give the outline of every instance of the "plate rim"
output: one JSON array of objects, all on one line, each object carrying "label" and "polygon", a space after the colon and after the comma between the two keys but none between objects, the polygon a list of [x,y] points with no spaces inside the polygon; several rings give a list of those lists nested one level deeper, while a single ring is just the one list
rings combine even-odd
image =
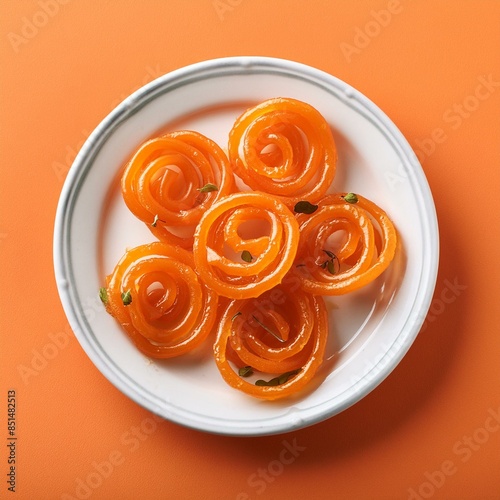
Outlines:
[{"label": "plate rim", "polygon": [[[73,331],[83,349],[96,367],[115,387],[139,405],[160,416],[183,426],[211,433],[236,436],[256,436],[282,433],[315,424],[343,411],[358,402],[375,389],[396,367],[412,345],[419,332],[431,303],[436,283],[439,260],[439,235],[437,215],[430,187],[417,157],[407,140],[389,117],[367,97],[347,83],[332,75],[309,65],[285,59],[259,56],[239,56],[212,59],[195,63],[167,73],[148,83],[134,92],[113,109],[94,129],[78,153],[69,171],[61,191],[55,218],[53,244],[53,259],[56,284],[63,308]],[[148,400],[133,387],[126,383],[103,359],[93,340],[85,332],[85,328],[92,330],[85,317],[78,314],[75,296],[71,287],[71,273],[69,245],[70,223],[74,201],[78,195],[81,179],[91,167],[93,158],[97,155],[112,131],[130,116],[159,95],[169,91],[177,83],[184,84],[193,76],[218,76],[230,72],[256,74],[256,68],[261,68],[261,73],[277,72],[283,75],[297,75],[309,82],[321,82],[322,86],[330,88],[334,87],[348,99],[367,109],[378,121],[377,126],[397,144],[412,167],[412,179],[419,186],[417,192],[426,209],[426,215],[423,233],[430,236],[424,244],[428,245],[431,258],[424,260],[425,267],[420,274],[416,297],[411,310],[420,299],[419,313],[415,318],[408,317],[393,343],[379,360],[360,380],[366,379],[353,394],[352,389],[357,382],[334,398],[303,410],[296,410],[292,404],[290,410],[299,414],[281,423],[288,413],[258,420],[257,425],[242,426],[242,420],[231,426],[227,425],[232,422],[219,418],[197,415],[178,408],[172,413]],[[340,404],[332,405],[333,400],[339,397],[349,390],[352,395]],[[299,413],[311,413],[311,409],[317,409],[312,415],[300,416]],[[393,354],[391,348],[402,338]]]}]

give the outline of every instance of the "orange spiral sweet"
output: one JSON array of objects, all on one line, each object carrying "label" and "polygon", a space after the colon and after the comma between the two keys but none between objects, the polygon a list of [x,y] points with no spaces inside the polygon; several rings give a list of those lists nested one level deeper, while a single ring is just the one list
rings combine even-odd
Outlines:
[{"label": "orange spiral sweet", "polygon": [[[257,398],[272,400],[289,396],[303,389],[316,373],[323,360],[328,336],[327,314],[323,299],[286,286],[278,286],[264,293],[257,299],[231,301],[220,321],[214,348],[215,361],[224,380],[232,387]],[[249,381],[234,370],[245,366],[259,372],[259,376],[278,375],[270,380]],[[230,361],[237,367],[231,365]]]},{"label": "orange spiral sweet", "polygon": [[290,207],[299,201],[306,199],[312,203],[317,201],[324,195],[331,184],[335,174],[337,158],[336,146],[329,125],[317,110],[304,102],[289,98],[274,98],[266,101],[246,111],[237,120],[229,134],[229,158],[235,172],[250,188],[280,197]]},{"label": "orange spiral sweet", "polygon": [[354,291],[370,283],[386,270],[394,257],[397,243],[397,234],[393,224],[385,212],[373,202],[359,195],[354,198],[358,201],[351,203],[345,202],[344,193],[327,196],[319,202],[317,210],[312,215],[302,214],[297,216],[300,226],[301,235],[295,263],[294,272],[301,280],[303,289],[313,294],[330,295],[339,295]]},{"label": "orange spiral sweet", "polygon": [[126,252],[115,268],[111,275],[107,277],[106,298],[106,309],[115,318],[138,348],[145,354],[154,358],[169,358],[187,353],[202,343],[210,332],[216,320],[218,296],[200,281],[194,269],[192,254],[183,249],[160,242],[156,242],[136,247]]},{"label": "orange spiral sweet", "polygon": [[193,251],[196,270],[204,282],[220,295],[231,298],[239,299],[255,297],[279,283],[292,265],[299,238],[298,224],[293,214],[280,200],[258,192],[241,192],[224,197],[207,210],[196,229]]},{"label": "orange spiral sweet", "polygon": [[[122,177],[122,192],[125,203],[134,215],[147,224],[155,236],[160,240],[187,248],[192,246],[194,228],[207,208],[219,198],[228,194],[233,190],[234,180],[226,155],[217,144],[197,132],[184,130],[170,133],[147,141],[139,148],[127,165]],[[213,191],[207,190],[208,185]]]}]

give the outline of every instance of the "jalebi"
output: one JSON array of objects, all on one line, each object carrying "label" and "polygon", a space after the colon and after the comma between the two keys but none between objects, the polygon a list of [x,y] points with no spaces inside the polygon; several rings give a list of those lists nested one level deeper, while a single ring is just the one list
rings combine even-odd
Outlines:
[{"label": "jalebi", "polygon": [[[231,301],[219,323],[217,338],[214,345],[214,355],[217,366],[225,381],[234,388],[258,398],[271,400],[289,396],[303,389],[313,377],[322,363],[328,336],[328,326],[326,308],[322,297],[315,297],[294,287],[278,286],[254,299]],[[238,369],[246,366],[250,370],[277,376],[267,380],[250,381],[242,377]]]},{"label": "jalebi", "polygon": [[107,311],[115,318],[138,348],[145,354],[154,358],[169,358],[187,353],[202,343],[208,336],[216,320],[218,295],[200,281],[194,269],[192,254],[183,249],[160,242],[156,242],[129,249],[116,266],[112,274],[107,277],[107,285],[101,296],[106,305]]},{"label": "jalebi", "polygon": [[[302,214],[297,216],[300,226],[300,240],[295,263],[294,271],[301,281],[304,290],[314,294],[327,295],[339,295],[354,291],[370,283],[385,271],[394,257],[397,243],[397,234],[393,224],[385,212],[373,202],[361,196],[351,193],[341,193],[327,196],[319,202],[317,210],[312,215]],[[349,194],[355,202],[347,202],[344,198]]]},{"label": "jalebi", "polygon": [[234,179],[226,155],[216,143],[199,133],[185,130],[170,133],[147,141],[141,146],[128,163],[122,177],[122,192],[125,203],[134,215],[147,224],[155,236],[162,241],[188,248],[192,248],[194,228],[207,208],[220,198],[230,193],[234,188]]},{"label": "jalebi", "polygon": [[222,296],[239,299],[255,297],[279,283],[291,267],[294,259],[299,237],[298,224],[292,212],[279,200],[259,192],[243,192],[233,194],[223,198],[207,210],[196,229],[193,250],[196,269],[202,280],[212,289]]},{"label": "jalebi", "polygon": [[336,171],[337,153],[335,143],[329,125],[317,110],[304,102],[289,98],[274,98],[266,101],[244,112],[236,121],[229,135],[229,158],[235,172],[251,189],[265,192],[271,195],[278,196],[290,207],[301,200],[306,199],[312,203],[318,201],[326,192],[333,180]]}]

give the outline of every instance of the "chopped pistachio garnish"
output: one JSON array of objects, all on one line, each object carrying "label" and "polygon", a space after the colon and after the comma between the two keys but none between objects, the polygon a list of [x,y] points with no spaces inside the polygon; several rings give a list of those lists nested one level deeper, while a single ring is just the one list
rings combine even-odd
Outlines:
[{"label": "chopped pistachio garnish", "polygon": [[331,259],[335,259],[336,257],[336,255],[332,252],[328,250],[323,249],[323,253],[324,251],[328,256]]},{"label": "chopped pistachio garnish", "polygon": [[275,386],[279,385],[279,377],[276,377],[268,381],[261,379],[255,381],[255,385],[258,386]]},{"label": "chopped pistachio garnish", "polygon": [[241,259],[246,262],[249,263],[253,260],[253,256],[251,254],[248,250],[244,250],[241,254]]},{"label": "chopped pistachio garnish", "polygon": [[301,368],[293,370],[273,378],[267,381],[260,379],[255,382],[255,385],[260,386],[274,386],[281,385],[287,382],[290,378],[294,376],[300,372]]},{"label": "chopped pistachio garnish", "polygon": [[356,194],[351,192],[350,192],[343,196],[343,197],[346,202],[354,204],[358,202],[358,198]]},{"label": "chopped pistachio garnish", "polygon": [[327,269],[330,274],[334,275],[335,273],[335,268],[334,261],[336,258],[338,262],[338,260],[337,256],[332,252],[328,250],[322,250],[328,255],[329,259],[323,262],[320,266],[323,269]]},{"label": "chopped pistachio garnish", "polygon": [[158,214],[155,214],[153,222],[151,224],[152,227],[156,227],[158,222],[166,223],[165,222],[165,221],[159,218]]},{"label": "chopped pistachio garnish", "polygon": [[121,294],[121,297],[124,305],[127,306],[132,302],[131,290],[127,290],[127,291]]},{"label": "chopped pistachio garnish", "polygon": [[327,265],[326,267],[329,273],[333,275],[335,274],[335,270],[333,261],[332,260],[328,260],[330,261],[327,261]]},{"label": "chopped pistachio garnish", "polygon": [[294,211],[297,213],[311,214],[313,213],[318,209],[318,205],[311,204],[310,202],[306,201],[300,201],[296,203],[294,207]]},{"label": "chopped pistachio garnish", "polygon": [[201,193],[206,193],[216,191],[218,191],[218,187],[214,184],[210,183],[206,183],[202,188],[198,188]]},{"label": "chopped pistachio garnish", "polygon": [[108,299],[107,290],[105,287],[101,287],[99,290],[99,297],[102,302],[102,303],[106,305],[108,303]]},{"label": "chopped pistachio garnish", "polygon": [[263,329],[274,337],[281,342],[286,342],[282,338],[270,329],[263,323],[254,315],[252,315],[252,317]]},{"label": "chopped pistachio garnish", "polygon": [[253,370],[251,366],[247,366],[240,368],[238,372],[239,376],[244,377],[248,377],[252,375],[253,374]]}]

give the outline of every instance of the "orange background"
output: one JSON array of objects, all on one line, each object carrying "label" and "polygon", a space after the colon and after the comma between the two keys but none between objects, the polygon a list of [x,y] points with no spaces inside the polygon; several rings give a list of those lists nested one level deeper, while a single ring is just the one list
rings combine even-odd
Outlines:
[{"label": "orange background", "polygon": [[[17,395],[17,494],[7,492],[8,447],[0,446],[0,497],[26,499],[171,499],[302,499],[404,499],[409,498],[500,499],[500,361],[499,308],[500,118],[500,1],[296,0],[3,0],[0,4],[0,152],[0,241],[1,325],[0,440],[7,442],[7,390],[14,389]],[[67,169],[86,136],[120,100],[151,79],[176,68],[205,59],[238,55],[263,55],[287,58],[321,68],[354,86],[380,106],[393,119],[419,155],[435,197],[441,232],[440,269],[431,314],[411,350],[387,380],[357,405],[321,424],[285,435],[256,438],[235,438],[199,433],[153,417],[114,388],[91,363],[69,330],[53,279],[52,248],[54,214]],[[297,449],[293,462],[279,467],[285,440]],[[491,84],[479,90],[481,99],[474,97],[482,76]]]}]

